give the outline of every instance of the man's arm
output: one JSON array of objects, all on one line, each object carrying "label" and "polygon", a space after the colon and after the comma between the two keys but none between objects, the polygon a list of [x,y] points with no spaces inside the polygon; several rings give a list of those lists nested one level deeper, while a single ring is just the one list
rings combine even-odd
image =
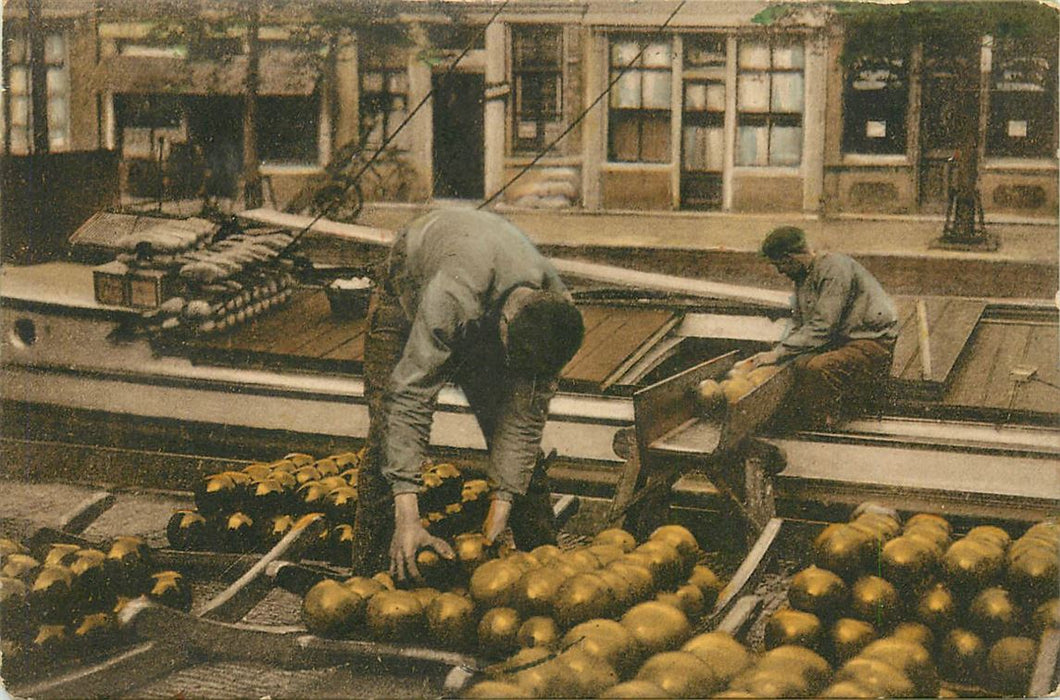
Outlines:
[{"label": "man's arm", "polygon": [[788,336],[781,340],[776,349],[780,360],[796,355],[821,349],[833,340],[836,329],[840,326],[849,298],[853,277],[850,270],[826,258],[821,261],[820,277],[816,286],[817,299],[802,321]]},{"label": "man's arm", "polygon": [[835,330],[841,323],[853,282],[853,272],[825,258],[822,262],[816,287],[817,299],[804,318],[797,302],[795,302],[791,330],[771,350],[757,354],[746,360],[752,367],[778,364],[800,354],[815,351],[828,345],[834,337]]},{"label": "man's arm", "polygon": [[526,493],[538,456],[550,403],[558,388],[558,378],[532,380],[514,377],[505,389],[506,394],[498,409],[490,450],[490,475],[494,483],[493,503],[483,528],[487,538],[493,540],[506,528],[513,497]]},{"label": "man's arm", "polygon": [[423,292],[404,352],[390,379],[388,395],[388,427],[385,463],[382,470],[395,495],[395,529],[390,549],[391,571],[398,579],[420,578],[415,559],[419,549],[430,547],[449,559],[454,555],[444,540],[431,536],[421,524],[418,503],[418,494],[421,478],[420,470],[429,441],[435,399],[445,380],[444,369],[451,355],[452,342],[470,319],[481,315],[480,305],[474,293],[465,285],[445,274],[438,274]]},{"label": "man's arm", "polygon": [[387,459],[383,471],[395,494],[418,491],[420,483],[420,467],[425,457],[432,422],[434,401],[445,381],[444,369],[451,355],[451,346],[457,334],[470,319],[480,315],[480,304],[470,289],[444,274],[438,274],[428,285],[422,294],[403,354],[390,379],[387,396]]}]

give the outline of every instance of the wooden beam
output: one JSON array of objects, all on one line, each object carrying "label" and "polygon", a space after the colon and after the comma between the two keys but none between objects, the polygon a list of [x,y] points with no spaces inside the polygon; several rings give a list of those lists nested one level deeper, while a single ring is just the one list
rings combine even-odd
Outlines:
[{"label": "wooden beam", "polygon": [[918,298],[916,302],[916,307],[919,353],[921,361],[922,378],[928,381],[932,381],[932,362],[930,344],[930,333],[926,305],[923,299]]},{"label": "wooden beam", "polygon": [[295,558],[319,534],[320,520],[315,520],[292,529],[267,553],[260,558],[246,573],[197,611],[196,615],[203,618],[211,618],[224,621],[234,621],[240,619],[257,604],[272,586],[272,581],[265,574],[270,564],[286,555]]},{"label": "wooden beam", "polygon": [[[790,309],[790,293],[737,285],[717,283],[662,274],[642,272],[619,267],[559,258],[550,259],[560,273],[601,282],[701,297],[733,300],[781,309]],[[365,226],[346,224],[321,219],[313,223],[312,217],[283,213],[261,208],[242,212],[237,216],[245,220],[301,231],[312,223],[309,230],[332,235],[359,243],[389,245],[395,236],[392,231]]]}]

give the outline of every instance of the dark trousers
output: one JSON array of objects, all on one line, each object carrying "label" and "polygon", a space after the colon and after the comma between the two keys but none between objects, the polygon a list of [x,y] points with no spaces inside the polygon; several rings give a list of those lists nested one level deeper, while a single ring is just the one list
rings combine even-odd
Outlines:
[{"label": "dark trousers", "polygon": [[[386,459],[387,420],[385,401],[386,386],[394,368],[402,356],[409,332],[409,323],[396,296],[382,284],[373,291],[368,312],[368,331],[365,342],[364,361],[365,391],[370,420],[365,463],[358,477],[358,505],[354,526],[352,569],[356,574],[369,575],[389,567],[389,545],[393,535],[393,496],[381,471]],[[525,550],[544,544],[557,542],[545,459],[539,454],[526,496],[515,496],[509,521],[516,546]],[[462,386],[489,446],[496,413],[496,391],[488,391],[489,382],[481,378],[500,376],[497,348],[480,347],[454,369],[455,380]]]},{"label": "dark trousers", "polygon": [[846,417],[865,413],[881,396],[881,390],[888,378],[893,356],[893,344],[874,340],[865,339],[852,341],[835,349],[800,356],[794,360],[795,378],[794,394],[789,403],[792,412],[798,414],[796,422],[802,427],[829,427]]}]

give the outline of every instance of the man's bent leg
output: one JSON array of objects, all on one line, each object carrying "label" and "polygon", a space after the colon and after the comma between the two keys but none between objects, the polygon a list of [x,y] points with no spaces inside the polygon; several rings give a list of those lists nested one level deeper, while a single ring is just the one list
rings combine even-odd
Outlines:
[{"label": "man's bent leg", "polygon": [[891,351],[888,346],[873,340],[855,340],[834,350],[798,358],[795,362],[796,378],[796,400],[810,425],[815,427],[828,426],[840,420],[847,413],[861,413],[868,407],[874,394],[875,385],[885,380],[890,369]]},{"label": "man's bent leg", "polygon": [[364,362],[365,394],[368,405],[370,422],[365,461],[358,478],[358,506],[354,523],[352,565],[353,573],[360,575],[370,575],[388,568],[388,547],[393,534],[393,500],[390,488],[382,474],[382,467],[386,458],[386,414],[384,401],[386,386],[394,367],[402,355],[408,332],[408,323],[396,297],[382,289],[373,293],[369,311],[369,328],[365,342]]}]

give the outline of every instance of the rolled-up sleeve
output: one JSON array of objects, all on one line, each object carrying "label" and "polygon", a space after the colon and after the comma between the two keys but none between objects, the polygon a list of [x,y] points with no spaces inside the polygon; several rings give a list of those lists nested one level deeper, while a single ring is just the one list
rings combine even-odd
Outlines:
[{"label": "rolled-up sleeve", "polygon": [[812,351],[825,347],[831,342],[842,320],[843,314],[848,302],[853,278],[848,274],[843,274],[843,270],[833,267],[820,277],[816,289],[816,299],[811,309],[800,318],[801,323],[793,329],[791,333],[780,342],[781,356],[786,357]]},{"label": "rolled-up sleeve", "polygon": [[470,319],[481,316],[481,304],[468,286],[441,272],[433,278],[423,291],[404,351],[390,378],[387,394],[387,434],[386,461],[383,472],[395,494],[417,491],[420,484],[420,467],[425,457],[429,440],[435,399],[446,379],[444,372],[454,340]]},{"label": "rolled-up sleeve", "polygon": [[501,407],[493,438],[490,456],[490,475],[493,480],[497,497],[503,499],[509,499],[514,495],[522,495],[526,493],[539,450],[551,400],[558,388],[558,379],[513,379],[508,387],[503,388],[507,393]]}]

